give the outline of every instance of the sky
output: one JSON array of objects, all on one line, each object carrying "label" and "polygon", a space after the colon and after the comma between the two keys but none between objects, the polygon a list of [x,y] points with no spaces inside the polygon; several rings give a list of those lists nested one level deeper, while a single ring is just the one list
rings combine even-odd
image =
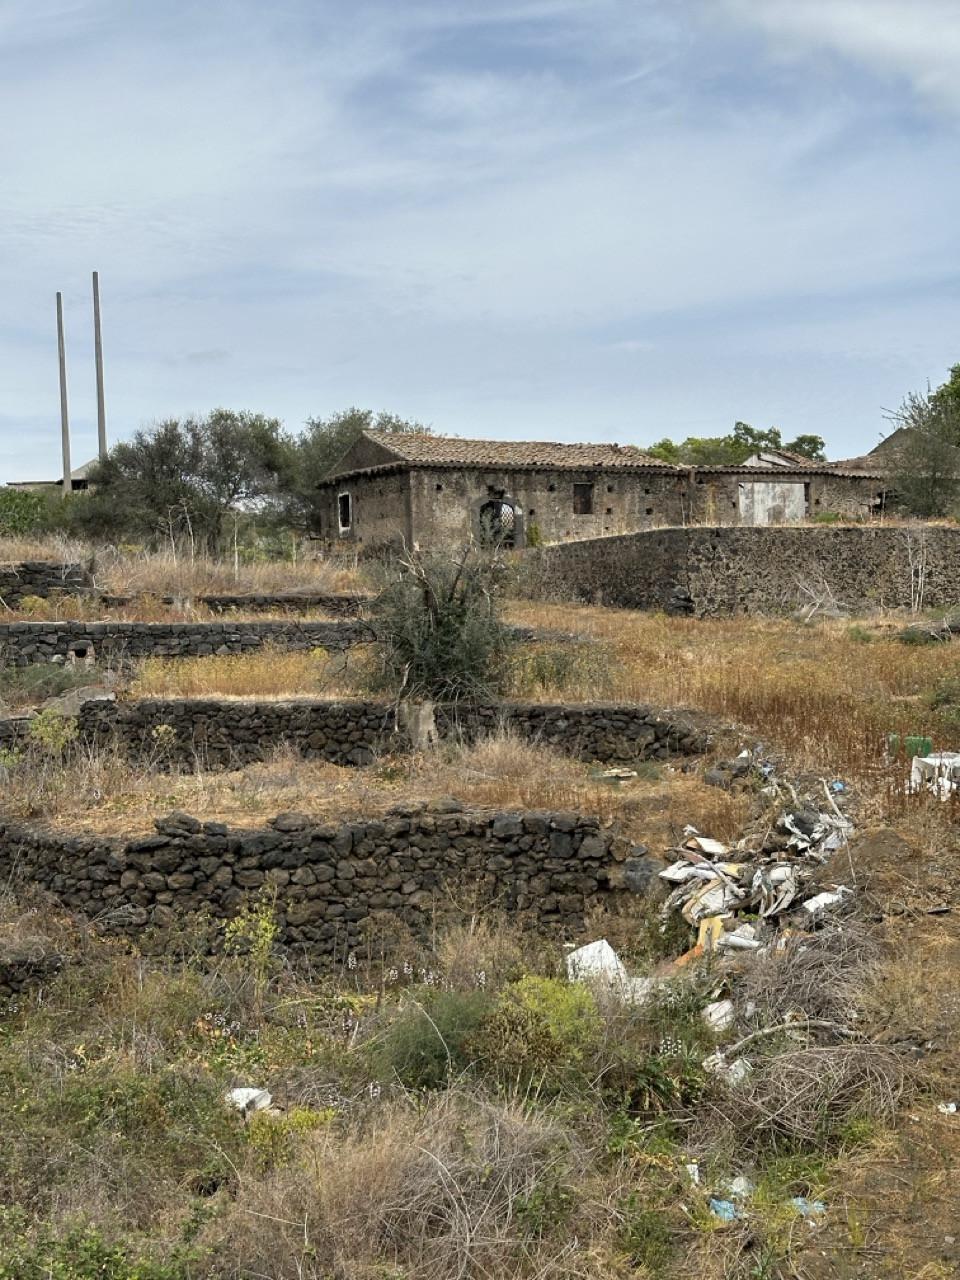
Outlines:
[{"label": "sky", "polygon": [[74,464],[95,453],[96,417],[90,271],[100,271],[108,429],[113,442],[156,420],[227,406],[280,416],[288,429],[352,405],[393,411],[448,435],[635,443],[729,432],[735,421],[823,435],[833,458],[865,453],[889,429],[883,415],[912,390],[941,382],[960,357],[960,5],[954,0],[220,0],[0,0],[0,481],[55,476],[60,462],[55,293],[63,290]]}]

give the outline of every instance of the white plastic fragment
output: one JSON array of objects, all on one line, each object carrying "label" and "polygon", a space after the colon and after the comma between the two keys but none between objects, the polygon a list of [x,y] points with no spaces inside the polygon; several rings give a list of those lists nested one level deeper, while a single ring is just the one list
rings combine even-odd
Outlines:
[{"label": "white plastic fragment", "polygon": [[728,1063],[722,1052],[716,1052],[703,1060],[703,1067],[710,1073],[723,1079],[724,1083],[731,1088],[736,1088],[744,1084],[754,1069],[745,1057],[739,1057]]},{"label": "white plastic fragment", "polygon": [[272,1104],[272,1097],[269,1091],[265,1089],[246,1087],[239,1087],[228,1090],[225,1096],[225,1101],[246,1116],[258,1111],[271,1109]]},{"label": "white plastic fragment", "polygon": [[628,980],[628,972],[615,951],[606,939],[601,939],[575,949],[566,956],[565,963],[568,980],[572,982],[586,982],[599,980],[609,985],[624,985]]},{"label": "white plastic fragment", "polygon": [[846,886],[838,886],[834,891],[824,891],[807,900],[802,904],[802,908],[811,916],[816,916],[829,907],[835,906],[842,902],[844,897],[853,891]]},{"label": "white plastic fragment", "polygon": [[947,798],[960,784],[960,752],[939,752],[926,756],[917,756],[912,759],[910,781],[910,790],[914,792],[926,788],[942,799]]},{"label": "white plastic fragment", "polygon": [[724,999],[707,1004],[702,1011],[702,1017],[713,1030],[720,1031],[727,1029],[734,1023],[734,1008],[733,1001],[729,999]]},{"label": "white plastic fragment", "polygon": [[938,1104],[937,1109],[940,1113],[947,1115],[957,1114],[958,1108],[958,1104],[955,1102],[947,1102]]},{"label": "white plastic fragment", "polygon": [[655,979],[630,975],[615,951],[605,938],[572,950],[564,959],[568,981],[588,983],[611,991],[626,1001],[638,1004],[647,998],[656,984]]}]

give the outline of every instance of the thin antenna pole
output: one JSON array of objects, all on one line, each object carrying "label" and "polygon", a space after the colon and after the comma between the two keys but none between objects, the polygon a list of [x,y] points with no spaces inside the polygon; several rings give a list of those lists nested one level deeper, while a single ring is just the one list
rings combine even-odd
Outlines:
[{"label": "thin antenna pole", "polygon": [[69,425],[68,412],[62,294],[57,291],[56,298],[59,365],[63,474],[63,497],[65,498],[72,490]]},{"label": "thin antenna pole", "polygon": [[102,345],[99,282],[98,271],[92,271],[93,287],[94,325],[98,428],[98,456],[101,461],[107,457],[107,447]]}]

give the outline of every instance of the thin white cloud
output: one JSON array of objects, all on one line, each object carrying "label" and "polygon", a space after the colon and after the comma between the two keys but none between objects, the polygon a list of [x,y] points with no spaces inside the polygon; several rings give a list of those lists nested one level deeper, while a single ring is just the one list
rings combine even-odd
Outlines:
[{"label": "thin white cloud", "polygon": [[781,57],[793,57],[815,51],[836,53],[883,76],[903,79],[922,97],[960,111],[960,8],[955,0],[723,0],[728,12],[743,22],[751,24],[770,37]]},{"label": "thin white cloud", "polygon": [[[307,0],[132,7],[119,0],[45,4],[48,21],[33,20],[33,0],[13,0],[0,24],[0,118],[18,123],[0,134],[0,361],[10,364],[3,413],[27,424],[55,423],[57,408],[51,298],[58,287],[66,293],[73,415],[80,433],[93,431],[88,270],[101,270],[112,431],[125,432],[154,417],[228,402],[280,413],[292,423],[350,402],[371,403],[465,432],[649,438],[743,418],[789,423],[790,396],[799,397],[805,429],[855,431],[881,403],[897,400],[894,379],[921,382],[949,362],[948,278],[960,201],[951,128],[901,129],[904,70],[890,71],[883,124],[867,126],[849,95],[825,93],[816,76],[783,76],[783,55],[818,63],[826,49],[877,71],[898,54],[892,18],[864,46],[855,0],[819,4],[717,0],[708,22],[702,0],[451,0],[359,0],[353,7]],[[893,360],[901,292],[940,294],[937,306],[911,305],[908,364]],[[818,317],[849,361],[829,361],[817,342]],[[37,442],[18,431],[23,471],[36,471]],[[901,10],[886,0],[871,0],[870,13]],[[873,307],[848,303],[873,290]]]}]

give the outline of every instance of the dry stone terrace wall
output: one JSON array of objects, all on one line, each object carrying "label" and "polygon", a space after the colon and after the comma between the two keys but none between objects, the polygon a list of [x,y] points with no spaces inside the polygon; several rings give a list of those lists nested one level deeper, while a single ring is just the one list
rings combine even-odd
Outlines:
[{"label": "dry stone terrace wall", "polygon": [[281,944],[319,956],[342,956],[376,937],[379,917],[403,921],[416,935],[426,936],[438,911],[479,894],[482,901],[529,913],[539,926],[575,935],[583,929],[585,912],[631,875],[642,875],[643,859],[602,831],[598,819],[560,812],[462,812],[450,801],[442,811],[399,809],[381,819],[321,826],[302,814],[279,815],[269,829],[249,832],[179,814],[156,820],[157,833],[136,840],[65,835],[0,824],[0,873],[6,879],[42,887],[69,908],[97,918],[99,928],[140,939],[148,926],[168,926],[181,914],[202,909],[220,920],[235,914],[247,895],[275,890]]},{"label": "dry stone terrace wall", "polygon": [[57,563],[41,561],[12,564],[0,564],[0,601],[9,608],[16,608],[25,597],[45,598],[58,593],[76,593],[89,591],[90,579],[83,566],[77,563]]},{"label": "dry stone terrace wall", "polygon": [[638,609],[660,609],[703,617],[744,613],[784,613],[811,602],[818,594],[854,609],[910,608],[922,580],[925,607],[947,607],[960,603],[960,529],[921,525],[897,527],[721,527],[674,528],[552,546],[529,554],[537,556],[542,577],[552,590],[591,602]]},{"label": "dry stone terrace wall", "polygon": [[289,621],[237,621],[197,623],[77,622],[21,622],[0,624],[0,662],[16,667],[68,658],[71,654],[116,662],[148,657],[174,657],[248,653],[268,644],[288,650],[307,650],[317,647],[339,651],[370,640],[369,633],[361,622]]},{"label": "dry stone terrace wall", "polygon": [[[207,608],[215,612],[257,613],[268,612],[298,612],[316,609],[338,618],[358,618],[370,601],[368,596],[322,593],[286,592],[277,593],[201,595],[190,597],[167,595],[159,597],[159,603],[170,606],[188,604]],[[138,597],[100,594],[97,598],[105,608],[119,608],[135,602]]]},{"label": "dry stone terrace wall", "polygon": [[[117,744],[133,756],[148,756],[161,764],[218,769],[238,767],[265,759],[276,745],[290,744],[305,757],[358,766],[370,765],[378,755],[407,749],[407,741],[396,733],[393,709],[387,704],[372,702],[168,700],[148,700],[128,702],[89,702],[82,706],[78,720],[80,740],[96,745]],[[504,726],[529,741],[544,742],[580,759],[609,763],[628,763],[643,759],[665,759],[672,755],[697,754],[707,749],[708,733],[685,717],[629,705],[551,705],[514,703],[469,709],[437,708],[437,726],[441,736],[473,739]]]}]

